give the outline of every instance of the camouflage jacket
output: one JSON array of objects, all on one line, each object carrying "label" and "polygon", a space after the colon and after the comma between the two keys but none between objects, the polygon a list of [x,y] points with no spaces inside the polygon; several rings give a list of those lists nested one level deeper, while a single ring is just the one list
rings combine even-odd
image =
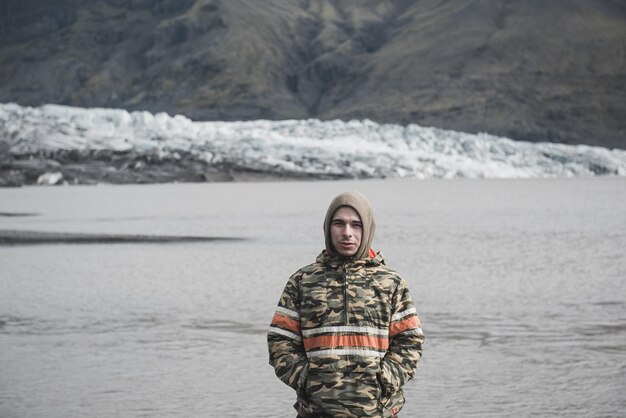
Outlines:
[{"label": "camouflage jacket", "polygon": [[322,253],[314,263],[301,269],[291,276],[282,294],[268,333],[270,363],[281,380],[296,390],[298,399],[295,406],[301,417],[389,417],[400,410],[404,403],[402,386],[414,376],[421,357],[424,336],[405,281],[393,270],[385,266],[383,256],[372,252],[373,259],[347,260]]}]

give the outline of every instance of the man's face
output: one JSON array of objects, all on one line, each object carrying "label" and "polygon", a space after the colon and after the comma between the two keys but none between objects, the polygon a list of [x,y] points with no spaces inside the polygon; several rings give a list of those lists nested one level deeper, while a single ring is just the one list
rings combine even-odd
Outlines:
[{"label": "man's face", "polygon": [[346,206],[341,206],[333,215],[330,228],[331,241],[336,252],[345,257],[353,256],[357,251],[361,243],[363,228],[361,220],[358,214],[353,208]]}]

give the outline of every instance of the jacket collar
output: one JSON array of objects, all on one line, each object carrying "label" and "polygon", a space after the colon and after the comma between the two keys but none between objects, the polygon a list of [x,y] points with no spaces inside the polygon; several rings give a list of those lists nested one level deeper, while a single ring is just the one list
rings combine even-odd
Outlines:
[{"label": "jacket collar", "polygon": [[356,268],[368,266],[377,266],[385,264],[384,258],[381,252],[377,253],[370,249],[368,257],[361,259],[347,258],[328,254],[326,250],[323,250],[315,260],[319,263],[324,264],[334,269],[340,268],[344,265],[349,268]]}]

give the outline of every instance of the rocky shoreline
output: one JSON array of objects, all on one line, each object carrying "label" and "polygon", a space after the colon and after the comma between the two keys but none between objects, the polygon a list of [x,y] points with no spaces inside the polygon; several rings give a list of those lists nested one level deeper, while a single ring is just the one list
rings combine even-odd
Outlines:
[{"label": "rocky shoreline", "polygon": [[346,176],[328,175],[321,176],[306,173],[280,172],[268,172],[240,166],[229,162],[211,163],[185,151],[179,151],[162,157],[155,153],[145,154],[134,151],[123,152],[111,150],[58,150],[53,152],[48,151],[16,156],[5,152],[0,154],[0,187],[19,187],[25,185],[84,185],[107,184],[139,184],[185,182],[269,181],[274,180],[306,180],[347,178]]}]

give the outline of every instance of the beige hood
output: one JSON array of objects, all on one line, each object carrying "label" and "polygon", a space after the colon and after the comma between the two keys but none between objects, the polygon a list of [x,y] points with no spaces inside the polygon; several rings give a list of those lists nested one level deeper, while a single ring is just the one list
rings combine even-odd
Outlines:
[{"label": "beige hood", "polygon": [[325,236],[325,245],[327,253],[334,256],[340,256],[333,247],[330,235],[330,228],[332,217],[339,207],[348,206],[354,209],[360,216],[363,227],[363,232],[360,245],[353,258],[358,259],[367,258],[374,237],[375,229],[375,225],[372,208],[367,198],[362,193],[355,191],[350,192],[345,192],[339,195],[331,202],[326,214],[323,227]]}]

